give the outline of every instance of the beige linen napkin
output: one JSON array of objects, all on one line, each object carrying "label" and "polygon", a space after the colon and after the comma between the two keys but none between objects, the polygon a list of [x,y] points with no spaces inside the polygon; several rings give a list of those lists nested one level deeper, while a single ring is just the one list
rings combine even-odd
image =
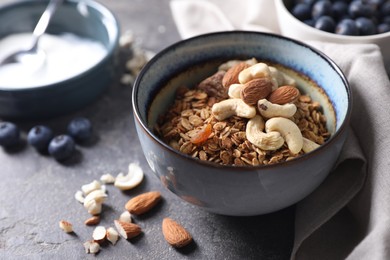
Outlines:
[{"label": "beige linen napkin", "polygon": [[[322,51],[337,63],[345,74],[352,88],[353,104],[350,132],[345,145],[334,169],[325,181],[311,194],[296,205],[295,238],[291,259],[390,259],[390,176],[389,172],[390,160],[390,83],[383,64],[381,53],[378,46],[369,44],[344,45],[315,42],[307,43]],[[185,38],[208,32],[237,29],[279,32],[273,1],[267,0],[241,0],[239,6],[236,0],[171,0],[171,10],[180,34]]]}]

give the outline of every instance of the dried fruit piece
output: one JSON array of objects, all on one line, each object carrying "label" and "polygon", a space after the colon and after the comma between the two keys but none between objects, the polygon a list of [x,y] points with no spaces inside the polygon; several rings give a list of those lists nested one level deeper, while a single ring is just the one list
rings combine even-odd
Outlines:
[{"label": "dried fruit piece", "polygon": [[126,203],[125,208],[132,214],[139,215],[144,213],[148,211],[154,207],[161,199],[161,195],[160,192],[156,191],[151,191],[153,192],[147,192],[139,195],[131,199]]},{"label": "dried fruit piece", "polygon": [[272,103],[282,105],[287,103],[291,103],[296,101],[300,95],[300,94],[299,90],[295,87],[291,86],[281,86],[275,90],[268,96],[267,100]]},{"label": "dried fruit piece", "polygon": [[106,237],[106,228],[103,226],[97,226],[94,230],[92,236],[92,237],[96,242],[100,243],[104,242],[104,241]]},{"label": "dried fruit piece", "polygon": [[73,227],[71,223],[67,221],[63,220],[62,219],[59,223],[59,226],[64,232],[69,233],[73,232]]},{"label": "dried fruit piece", "polygon": [[110,227],[109,227],[106,232],[106,236],[107,240],[111,242],[114,246],[119,238],[119,235],[117,231],[114,228]]},{"label": "dried fruit piece", "polygon": [[121,236],[126,239],[130,239],[139,235],[142,231],[142,229],[137,224],[119,221],[120,220],[115,220],[114,223],[116,228]]},{"label": "dried fruit piece", "polygon": [[100,217],[98,216],[93,216],[91,217],[86,220],[85,220],[84,224],[90,226],[96,225],[99,224],[100,220]]},{"label": "dried fruit piece", "polygon": [[250,67],[250,65],[244,62],[241,62],[232,67],[227,71],[223,77],[222,81],[222,85],[226,88],[228,88],[230,85],[239,83],[238,76],[241,71],[249,67]]},{"label": "dried fruit piece", "polygon": [[89,254],[95,254],[99,252],[100,251],[100,247],[99,243],[98,243],[93,240],[88,240],[90,241],[87,241],[83,244],[85,249],[85,252]]},{"label": "dried fruit piece", "polygon": [[205,91],[208,95],[210,97],[214,97],[219,99],[223,99],[228,97],[228,89],[223,86],[222,84],[222,80],[225,74],[225,71],[218,71],[213,75],[200,82],[198,86],[198,89]]},{"label": "dried fruit piece", "polygon": [[192,241],[192,237],[188,231],[182,226],[171,218],[164,218],[162,224],[162,230],[164,237],[168,243],[174,247],[178,248],[183,247],[187,245]]},{"label": "dried fruit piece", "polygon": [[202,143],[207,140],[209,136],[210,136],[212,132],[212,128],[211,124],[207,124],[193,136],[191,137],[190,142],[194,144],[198,144]]}]

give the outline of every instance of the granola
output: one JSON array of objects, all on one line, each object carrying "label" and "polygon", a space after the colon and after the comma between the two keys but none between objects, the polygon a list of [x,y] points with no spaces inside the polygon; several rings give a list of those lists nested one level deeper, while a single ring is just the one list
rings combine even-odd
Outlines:
[{"label": "granola", "polygon": [[[213,115],[212,110],[213,105],[227,98],[227,88],[223,87],[221,81],[225,71],[220,71],[200,83],[193,89],[182,87],[178,89],[174,103],[166,113],[161,115],[155,127],[156,134],[165,142],[178,151],[203,161],[207,161],[219,164],[241,166],[247,165],[252,166],[273,164],[291,160],[303,154],[303,149],[297,154],[292,154],[285,142],[280,149],[272,151],[263,150],[249,142],[246,137],[246,125],[249,119],[236,116],[232,116],[221,121],[217,120]],[[331,136],[326,127],[326,118],[323,114],[320,104],[307,95],[300,95],[298,99],[294,101],[297,110],[291,119],[300,129],[302,136],[320,145],[324,143]],[[213,89],[215,85],[219,86]]]}]

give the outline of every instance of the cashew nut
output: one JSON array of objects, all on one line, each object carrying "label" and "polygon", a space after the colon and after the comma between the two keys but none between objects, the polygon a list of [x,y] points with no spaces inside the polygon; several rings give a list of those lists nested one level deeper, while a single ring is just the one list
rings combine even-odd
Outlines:
[{"label": "cashew nut", "polygon": [[294,79],[276,68],[271,66],[269,66],[270,72],[271,72],[271,76],[275,79],[279,87],[280,86],[285,85],[296,86],[296,82],[295,79]]},{"label": "cashew nut", "polygon": [[296,124],[292,121],[286,118],[280,117],[276,117],[269,119],[265,124],[265,128],[266,132],[269,132],[276,131],[280,133],[286,142],[289,149],[293,154],[298,154],[302,148],[303,146],[303,138],[300,130]]},{"label": "cashew nut", "polygon": [[133,188],[140,184],[143,180],[144,174],[140,166],[134,163],[130,163],[128,168],[129,168],[128,174],[124,175],[123,173],[119,173],[115,179],[114,186],[120,189],[121,190],[128,190]]},{"label": "cashew nut", "polygon": [[88,195],[91,192],[95,190],[97,190],[101,188],[101,183],[96,180],[92,181],[91,183],[83,185],[81,188],[82,192],[83,190],[84,195]]},{"label": "cashew nut", "polygon": [[303,145],[302,150],[306,153],[308,153],[318,148],[319,146],[320,148],[320,145],[316,143],[311,140],[304,137],[303,138]]},{"label": "cashew nut", "polygon": [[230,86],[228,90],[228,96],[231,98],[240,98],[241,89],[242,90],[244,85],[242,84],[234,84],[230,85]]},{"label": "cashew nut", "polygon": [[87,208],[87,205],[90,204],[90,201],[96,201],[98,203],[102,203],[106,200],[107,196],[107,195],[104,191],[99,189],[100,190],[96,190],[88,194],[85,198],[83,203],[86,208]]},{"label": "cashew nut", "polygon": [[263,132],[264,128],[264,121],[262,117],[257,115],[249,120],[246,126],[246,136],[249,141],[254,145],[264,150],[276,150],[280,148],[284,143],[284,139],[279,132],[271,132],[265,133]]},{"label": "cashew nut", "polygon": [[293,116],[296,113],[297,109],[296,105],[291,103],[283,104],[285,105],[274,104],[270,102],[266,99],[262,99],[257,102],[259,113],[266,118],[279,117],[289,118]]},{"label": "cashew nut", "polygon": [[220,121],[235,115],[238,116],[245,118],[253,118],[256,114],[256,108],[247,104],[242,100],[237,98],[232,98],[234,99],[227,99],[213,105],[212,109],[212,113],[216,119]]},{"label": "cashew nut", "polygon": [[219,72],[221,70],[226,71],[228,70],[239,63],[245,62],[246,63],[251,66],[259,62],[254,58],[248,60],[242,61],[244,60],[231,60],[224,63],[219,66],[218,68]]},{"label": "cashew nut", "polygon": [[259,78],[265,78],[263,77],[269,78],[272,84],[272,90],[274,90],[279,87],[277,79],[273,77],[272,73],[269,66],[267,64],[263,63],[258,63],[240,72],[238,76],[239,81],[242,85],[254,79]]}]

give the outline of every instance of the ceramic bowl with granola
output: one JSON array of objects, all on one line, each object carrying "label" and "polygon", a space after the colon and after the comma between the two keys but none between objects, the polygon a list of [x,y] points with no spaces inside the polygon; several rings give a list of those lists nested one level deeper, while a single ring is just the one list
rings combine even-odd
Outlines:
[{"label": "ceramic bowl with granola", "polygon": [[346,137],[351,108],[351,95],[348,83],[341,71],[329,58],[309,46],[291,39],[271,34],[235,31],[202,35],[172,45],[155,56],[141,72],[135,83],[133,91],[133,106],[136,127],[143,151],[152,170],[166,187],[184,200],[215,213],[240,216],[263,214],[278,210],[296,203],[318,187],[328,174],[336,161]]}]

